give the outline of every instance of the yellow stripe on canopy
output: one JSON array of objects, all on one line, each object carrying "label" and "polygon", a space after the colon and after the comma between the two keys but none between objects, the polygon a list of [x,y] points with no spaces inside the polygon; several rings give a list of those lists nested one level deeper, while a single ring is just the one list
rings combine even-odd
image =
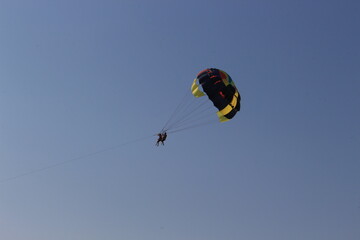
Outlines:
[{"label": "yellow stripe on canopy", "polygon": [[239,93],[237,92],[235,92],[235,95],[234,95],[232,100],[231,103],[224,108],[218,112],[218,117],[219,115],[219,114],[223,116],[231,112],[236,106],[238,101]]},{"label": "yellow stripe on canopy", "polygon": [[201,97],[205,95],[199,88],[199,85],[196,83],[197,79],[195,79],[191,87],[192,94],[196,97]]},{"label": "yellow stripe on canopy", "polygon": [[231,120],[225,117],[225,116],[220,113],[222,112],[217,112],[217,116],[218,116],[220,122],[225,122]]}]

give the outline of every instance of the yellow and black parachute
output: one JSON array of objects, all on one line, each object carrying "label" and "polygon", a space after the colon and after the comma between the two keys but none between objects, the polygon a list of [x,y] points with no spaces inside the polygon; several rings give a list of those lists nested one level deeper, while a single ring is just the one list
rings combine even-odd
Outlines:
[{"label": "yellow and black parachute", "polygon": [[[217,112],[220,122],[228,121],[233,118],[240,109],[240,102],[241,98],[239,93],[234,83],[229,75],[225,72],[221,70],[213,68],[209,68],[202,71],[198,74],[193,83],[191,87],[192,94],[196,97],[202,97],[206,94],[213,104],[219,111]],[[200,85],[204,91],[199,90]]]},{"label": "yellow and black parachute", "polygon": [[[198,73],[192,84],[190,94],[188,91],[184,98],[176,108],[175,108],[173,113],[166,123],[161,132],[171,131],[172,132],[182,131],[182,130],[217,122],[224,122],[233,118],[240,109],[241,96],[231,77],[224,71],[214,68],[208,68]],[[201,98],[206,95],[209,98]]]}]

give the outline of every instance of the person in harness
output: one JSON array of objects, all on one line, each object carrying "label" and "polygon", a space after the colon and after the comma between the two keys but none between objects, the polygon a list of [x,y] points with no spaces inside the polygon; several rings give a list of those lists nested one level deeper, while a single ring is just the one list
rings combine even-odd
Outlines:
[{"label": "person in harness", "polygon": [[167,133],[165,132],[163,133],[159,133],[157,134],[158,138],[156,144],[156,146],[159,146],[160,142],[163,146],[164,145],[164,141],[165,141],[167,137]]}]

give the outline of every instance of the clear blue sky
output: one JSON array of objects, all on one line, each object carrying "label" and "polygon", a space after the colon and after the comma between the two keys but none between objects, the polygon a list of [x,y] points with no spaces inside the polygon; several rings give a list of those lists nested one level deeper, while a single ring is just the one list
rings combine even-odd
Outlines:
[{"label": "clear blue sky", "polygon": [[[0,182],[0,239],[23,240],[105,239],[144,240],[220,240],[280,240],[359,240],[360,234],[360,2],[348,0],[290,0],[152,1],[0,0]],[[210,67],[221,68],[232,76],[242,96],[242,109],[232,121],[170,134],[165,147],[154,147],[155,137],[148,137],[161,129],[200,70]],[[47,170],[5,181],[14,176],[55,165],[87,154],[91,155]],[[119,148],[92,155],[91,154],[119,144]]]}]

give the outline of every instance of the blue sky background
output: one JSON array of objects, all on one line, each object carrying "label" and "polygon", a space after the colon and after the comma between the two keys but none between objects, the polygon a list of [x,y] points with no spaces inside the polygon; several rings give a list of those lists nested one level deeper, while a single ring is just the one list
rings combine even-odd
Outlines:
[{"label": "blue sky background", "polygon": [[[288,1],[284,0],[204,1],[92,1],[0,0],[0,239],[22,240],[105,239],[148,240],[217,239],[277,240],[281,239],[316,240],[358,240],[360,236],[360,30],[360,3],[354,0]],[[162,128],[200,70],[210,67],[220,68],[231,75],[242,95],[242,109],[232,121],[170,134],[165,147],[154,147],[156,138],[151,136]],[[71,160],[66,164],[13,179],[7,179]],[[120,147],[96,154],[115,145]]]}]

